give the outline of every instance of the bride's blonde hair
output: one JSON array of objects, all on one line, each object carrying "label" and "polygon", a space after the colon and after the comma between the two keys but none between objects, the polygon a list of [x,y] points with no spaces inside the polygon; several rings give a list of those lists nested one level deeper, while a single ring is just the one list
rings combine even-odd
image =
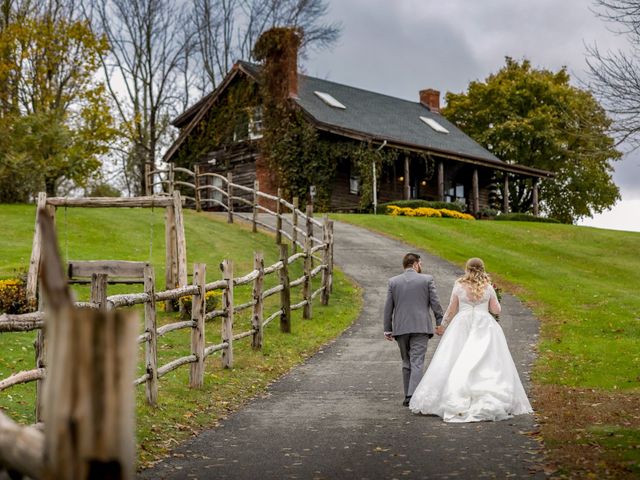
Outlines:
[{"label": "bride's blonde hair", "polygon": [[479,258],[472,258],[467,261],[465,268],[465,274],[457,280],[462,284],[468,286],[472,298],[477,299],[481,298],[487,285],[491,285],[491,277],[485,272],[484,262]]}]

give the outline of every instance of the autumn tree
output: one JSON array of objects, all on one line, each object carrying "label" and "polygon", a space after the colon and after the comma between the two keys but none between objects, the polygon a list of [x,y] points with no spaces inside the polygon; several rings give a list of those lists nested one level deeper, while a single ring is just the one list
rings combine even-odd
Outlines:
[{"label": "autumn tree", "polygon": [[[44,189],[53,196],[64,182],[77,186],[83,186],[100,171],[100,155],[104,155],[115,135],[103,85],[94,79],[99,66],[99,56],[107,47],[105,41],[93,33],[86,21],[69,18],[63,4],[56,2],[39,3],[33,2],[3,2],[2,7],[2,24],[0,32],[0,90],[2,94],[0,106],[0,127],[4,133],[0,145],[0,171],[1,201],[25,201],[39,190]],[[16,5],[23,8],[12,10]]]},{"label": "autumn tree", "polygon": [[[529,60],[517,61],[506,57],[506,65],[483,81],[471,82],[466,92],[458,94],[447,93],[444,115],[491,152],[504,161],[547,170],[555,173],[555,177],[542,182],[540,190],[540,204],[543,212],[566,223],[570,223],[610,208],[620,197],[618,188],[612,180],[613,168],[611,162],[622,157],[610,135],[611,121],[591,93],[571,85],[569,75],[564,67],[556,72],[539,68],[533,68]],[[510,208],[515,211],[527,211],[531,204],[532,187],[530,181],[519,179],[510,182]]]}]

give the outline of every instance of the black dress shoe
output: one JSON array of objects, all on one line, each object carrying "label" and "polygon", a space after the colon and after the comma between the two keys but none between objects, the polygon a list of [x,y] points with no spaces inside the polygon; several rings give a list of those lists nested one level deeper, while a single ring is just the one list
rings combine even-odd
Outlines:
[{"label": "black dress shoe", "polygon": [[407,406],[408,408],[411,398],[411,396],[407,396],[403,402],[403,406]]}]

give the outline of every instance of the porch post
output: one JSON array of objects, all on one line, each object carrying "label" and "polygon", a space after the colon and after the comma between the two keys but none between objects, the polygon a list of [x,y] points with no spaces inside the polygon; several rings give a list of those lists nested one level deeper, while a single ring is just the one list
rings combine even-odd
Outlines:
[{"label": "porch post", "polygon": [[533,181],[532,201],[533,213],[534,217],[539,215],[539,203],[538,196],[539,182],[539,178],[534,178]]},{"label": "porch post", "polygon": [[404,199],[409,201],[410,197],[410,168],[409,157],[405,155],[404,162]]},{"label": "porch post", "polygon": [[438,180],[437,190],[438,200],[442,202],[444,199],[444,160],[439,160],[437,164],[437,182]]},{"label": "porch post", "polygon": [[474,215],[478,215],[479,211],[479,190],[478,169],[474,168],[473,172],[472,181],[472,209]]},{"label": "porch post", "polygon": [[503,199],[502,213],[509,213],[509,182],[508,173],[504,171]]}]

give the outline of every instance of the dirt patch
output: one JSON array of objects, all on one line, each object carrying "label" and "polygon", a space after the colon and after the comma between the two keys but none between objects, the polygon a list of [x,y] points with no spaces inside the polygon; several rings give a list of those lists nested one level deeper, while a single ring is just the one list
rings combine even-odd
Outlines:
[{"label": "dirt patch", "polygon": [[608,392],[597,390],[571,388],[552,385],[536,385],[535,390],[536,406],[549,463],[547,471],[557,478],[595,478],[599,479],[610,478],[622,479],[629,478],[638,478],[640,474],[640,447],[638,439],[640,435],[640,392],[628,393]]}]

